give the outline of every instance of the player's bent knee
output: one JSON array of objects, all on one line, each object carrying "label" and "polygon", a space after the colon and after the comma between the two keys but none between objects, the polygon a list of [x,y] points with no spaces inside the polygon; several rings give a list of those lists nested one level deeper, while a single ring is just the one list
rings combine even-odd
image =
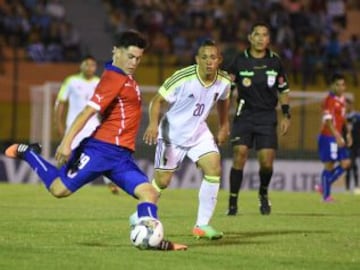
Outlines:
[{"label": "player's bent knee", "polygon": [[155,181],[157,185],[160,189],[164,189],[167,188],[170,183],[170,179],[166,179],[162,178],[163,179],[156,179]]},{"label": "player's bent knee", "polygon": [[173,173],[172,171],[170,172],[159,171],[155,171],[154,177],[156,184],[160,189],[164,189],[167,188],[171,181],[171,180]]},{"label": "player's bent knee", "polygon": [[159,192],[150,184],[149,183],[145,183],[136,187],[135,192],[134,192],[137,198],[141,201],[145,201],[155,203],[157,202],[159,196]]},{"label": "player's bent knee", "polygon": [[57,198],[63,198],[68,196],[71,195],[72,192],[64,185],[60,178],[56,178],[51,185],[50,184],[49,190],[52,195]]}]

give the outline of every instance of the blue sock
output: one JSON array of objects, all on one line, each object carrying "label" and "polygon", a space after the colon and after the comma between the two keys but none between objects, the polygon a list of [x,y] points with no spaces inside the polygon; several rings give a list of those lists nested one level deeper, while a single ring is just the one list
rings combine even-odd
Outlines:
[{"label": "blue sock", "polygon": [[156,219],[158,219],[157,212],[157,207],[155,204],[148,202],[141,202],[143,203],[139,203],[137,207],[138,218],[145,217],[152,217]]},{"label": "blue sock", "polygon": [[323,170],[321,178],[321,181],[323,193],[323,199],[326,199],[330,194],[330,189],[331,185],[329,180],[332,175],[332,173],[331,171]]},{"label": "blue sock", "polygon": [[329,179],[330,184],[331,184],[337,180],[339,179],[339,177],[346,171],[339,165],[330,173],[332,174],[330,178]]},{"label": "blue sock", "polygon": [[57,168],[37,154],[32,151],[26,151],[24,155],[24,159],[38,175],[42,181],[45,185],[48,190],[50,186],[51,185],[55,178],[59,177],[59,172]]}]

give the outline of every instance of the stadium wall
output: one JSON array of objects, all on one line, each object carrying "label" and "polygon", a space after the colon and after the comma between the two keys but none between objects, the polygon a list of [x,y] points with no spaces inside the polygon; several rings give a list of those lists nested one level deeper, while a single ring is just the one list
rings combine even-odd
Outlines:
[{"label": "stadium wall", "polygon": [[[322,166],[321,162],[317,161],[280,160],[279,160],[274,163],[274,173],[270,187],[271,190],[281,191],[304,192],[312,192],[315,184],[320,182],[320,177]],[[7,158],[3,155],[0,155],[0,182],[7,182],[13,184],[35,184],[40,182],[37,176],[25,162]],[[201,173],[192,162],[186,160],[182,167],[174,176],[171,183],[170,188],[177,189],[194,189],[199,188],[202,177]],[[258,164],[256,160],[252,159],[246,164],[242,190],[257,190],[259,185],[258,168]],[[228,176],[229,176],[232,163],[231,159],[224,159],[222,165],[223,171],[221,189],[229,190]],[[153,162],[148,159],[138,159],[139,166],[148,176],[151,180],[153,173]],[[343,180],[335,182],[334,191],[344,191],[344,185]],[[96,181],[95,184],[103,184],[103,181]]]}]

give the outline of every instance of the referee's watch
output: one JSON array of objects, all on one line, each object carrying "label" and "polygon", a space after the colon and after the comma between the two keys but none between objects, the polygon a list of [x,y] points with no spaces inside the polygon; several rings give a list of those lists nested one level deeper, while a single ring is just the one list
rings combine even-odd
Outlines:
[{"label": "referee's watch", "polygon": [[288,119],[291,119],[291,114],[289,113],[284,113],[283,116]]},{"label": "referee's watch", "polygon": [[290,108],[291,107],[287,104],[283,104],[282,106],[281,104],[281,108],[283,116],[287,118],[287,119],[291,119]]}]

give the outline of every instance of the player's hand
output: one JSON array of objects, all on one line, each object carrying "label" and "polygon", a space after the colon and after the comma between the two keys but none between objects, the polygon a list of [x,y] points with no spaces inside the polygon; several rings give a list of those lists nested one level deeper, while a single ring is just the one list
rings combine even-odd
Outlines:
[{"label": "player's hand", "polygon": [[337,135],[336,137],[335,135],[336,142],[339,147],[343,147],[346,146],[345,140],[344,139],[341,135]]},{"label": "player's hand", "polygon": [[223,126],[225,127],[220,128],[217,135],[216,139],[216,143],[220,146],[224,144],[226,141],[229,135],[229,128],[227,126]]},{"label": "player's hand", "polygon": [[280,123],[280,131],[281,135],[286,135],[290,126],[290,119],[286,117],[283,117]]},{"label": "player's hand", "polygon": [[143,139],[145,143],[149,145],[156,144],[157,140],[158,133],[158,129],[157,125],[155,125],[149,124],[145,131],[144,136],[143,134]]},{"label": "player's hand", "polygon": [[58,167],[60,167],[66,163],[69,159],[71,154],[71,150],[70,146],[67,146],[62,143],[58,146],[58,147],[55,154],[55,159],[57,163]]}]

